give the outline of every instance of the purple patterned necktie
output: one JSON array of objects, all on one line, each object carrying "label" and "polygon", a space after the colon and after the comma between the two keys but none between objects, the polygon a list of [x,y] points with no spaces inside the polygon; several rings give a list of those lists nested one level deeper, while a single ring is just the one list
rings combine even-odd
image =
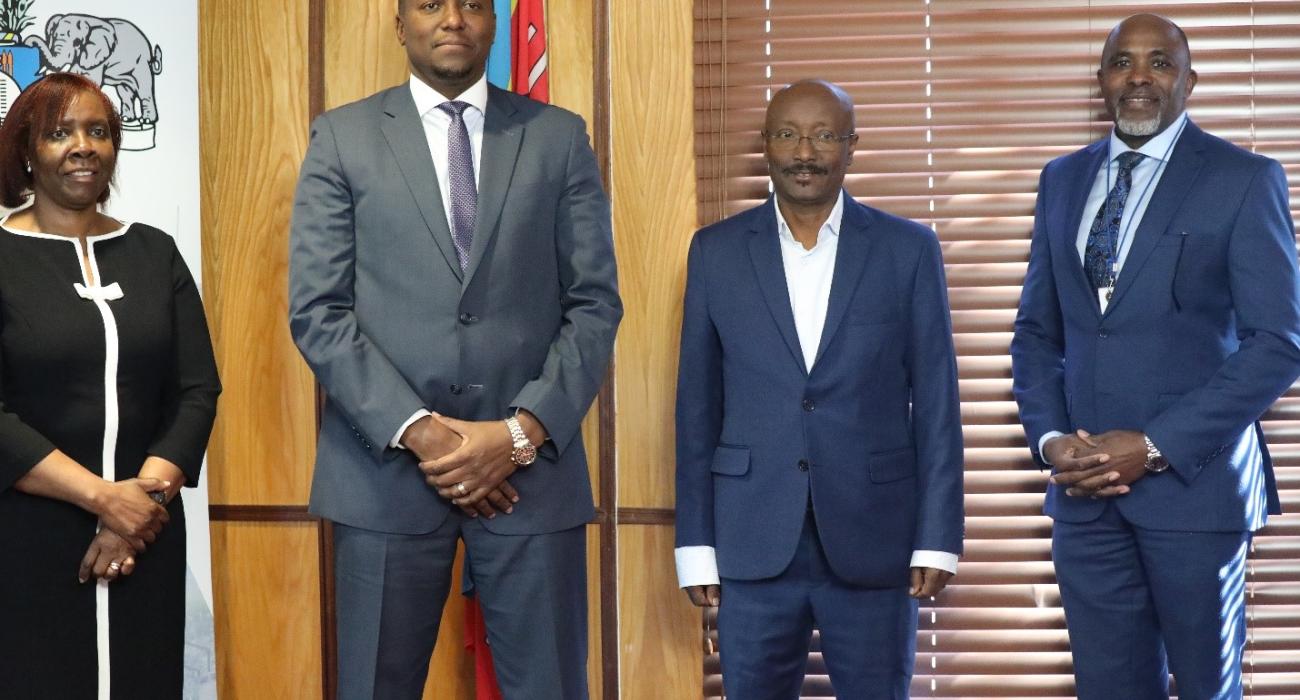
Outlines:
[{"label": "purple patterned necktie", "polygon": [[1132,170],[1144,156],[1137,151],[1129,151],[1118,155],[1119,165],[1115,183],[1096,215],[1089,232],[1084,251],[1084,266],[1094,290],[1110,286],[1114,282],[1110,278],[1112,260],[1118,263],[1120,225],[1125,206],[1131,187]]},{"label": "purple patterned necktie", "polygon": [[452,235],[460,267],[463,272],[468,263],[476,217],[477,194],[469,134],[463,118],[463,113],[471,105],[461,101],[449,101],[437,106],[440,110],[448,114],[451,120],[448,130],[448,175],[451,212]]}]

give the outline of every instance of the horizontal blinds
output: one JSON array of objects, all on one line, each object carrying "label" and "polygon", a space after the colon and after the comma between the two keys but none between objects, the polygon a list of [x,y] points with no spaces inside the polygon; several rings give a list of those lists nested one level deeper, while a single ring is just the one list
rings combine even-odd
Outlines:
[{"label": "horizontal blinds", "polygon": [[[816,77],[840,83],[854,99],[860,141],[845,187],[861,201],[934,227],[944,250],[958,359],[966,452],[967,549],[953,584],[922,613],[913,697],[1072,698],[1069,648],[1050,558],[1050,521],[1040,514],[1046,476],[1033,467],[1011,393],[1009,340],[1027,260],[1037,177],[1044,163],[1104,136],[1110,128],[1094,79],[1107,30],[1132,13],[1151,11],[1167,16],[1187,31],[1200,80],[1189,102],[1190,117],[1210,132],[1282,162],[1289,178],[1294,218],[1300,198],[1300,2],[1121,2],[1043,0],[697,0],[695,31],[696,149],[701,226],[758,204],[769,192],[759,133],[770,92],[798,79]],[[1276,516],[1255,540],[1249,568],[1249,639],[1245,668],[1250,697],[1300,696],[1300,515]],[[1287,513],[1300,513],[1300,388],[1293,388],[1263,418]],[[833,697],[815,643],[804,697]],[[715,654],[706,659],[706,698],[720,695],[722,684]]]}]

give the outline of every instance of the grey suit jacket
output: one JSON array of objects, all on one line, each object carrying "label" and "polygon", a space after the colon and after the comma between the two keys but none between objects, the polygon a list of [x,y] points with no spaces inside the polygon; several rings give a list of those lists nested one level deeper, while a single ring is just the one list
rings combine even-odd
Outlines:
[{"label": "grey suit jacket", "polygon": [[485,118],[476,227],[467,271],[460,271],[423,128],[407,83],[325,113],[315,120],[295,196],[291,236],[290,325],[294,340],[328,396],[322,415],[310,512],[352,526],[390,533],[419,534],[437,529],[453,506],[426,484],[411,452],[387,446],[402,423],[421,407],[464,420],[502,419],[518,407],[532,411],[552,437],[536,463],[509,478],[521,496],[513,514],[483,521],[487,529],[504,534],[534,534],[571,528],[591,519],[594,513],[580,423],[602,382],[621,315],[608,204],[582,120],[572,113],[491,87]]}]

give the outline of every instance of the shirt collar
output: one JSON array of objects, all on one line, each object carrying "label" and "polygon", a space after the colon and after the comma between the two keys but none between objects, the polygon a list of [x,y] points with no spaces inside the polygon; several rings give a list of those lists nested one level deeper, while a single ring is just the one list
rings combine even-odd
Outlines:
[{"label": "shirt collar", "polygon": [[[423,117],[440,105],[450,100],[413,74],[408,82],[419,115]],[[488,97],[486,71],[478,81],[455,99],[467,103],[478,110],[481,114],[485,114]]]},{"label": "shirt collar", "polygon": [[1114,129],[1112,129],[1109,145],[1112,159],[1126,152],[1135,150],[1153,161],[1162,162],[1172,150],[1171,145],[1181,132],[1183,125],[1187,120],[1187,114],[1185,110],[1165,129],[1153,137],[1137,149],[1133,149],[1121,140]]},{"label": "shirt collar", "polygon": [[[845,194],[841,191],[827,219],[820,227],[818,233],[818,242],[822,241],[822,233],[827,231],[838,237],[842,221],[844,209],[844,198]],[[797,244],[789,227],[781,212],[775,195],[773,201],[778,227],[778,235],[789,243]]]}]

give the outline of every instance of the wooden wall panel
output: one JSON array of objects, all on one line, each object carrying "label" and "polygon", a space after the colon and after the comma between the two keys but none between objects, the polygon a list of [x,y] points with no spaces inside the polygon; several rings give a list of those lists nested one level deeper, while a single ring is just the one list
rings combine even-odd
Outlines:
[{"label": "wooden wall panel", "polygon": [[[620,280],[626,311],[617,346],[616,382],[619,410],[616,423],[619,509],[672,509],[674,502],[674,447],[673,412],[681,306],[687,249],[697,221],[693,132],[693,4],[691,0],[662,0],[656,3],[610,2],[612,182],[616,243],[620,266]],[[620,673],[620,697],[625,700],[692,699],[702,695],[701,614],[677,587],[671,523],[618,525]],[[637,516],[651,519],[666,513],[642,512]]]},{"label": "wooden wall panel", "polygon": [[547,31],[550,98],[552,103],[575,112],[586,120],[590,131],[595,105],[593,73],[594,47],[592,0],[549,0],[547,4]]},{"label": "wooden wall panel", "polygon": [[200,90],[203,270],[206,303],[224,388],[209,453],[210,497],[214,504],[306,504],[315,442],[314,382],[292,343],[287,326],[287,274],[288,234],[293,189],[307,141],[307,2],[264,2],[260,0],[200,0]]},{"label": "wooden wall panel", "polygon": [[322,697],[321,642],[317,524],[313,522],[272,523],[212,522],[211,527],[216,644],[219,695],[224,698],[275,698],[279,700],[316,700]]},{"label": "wooden wall panel", "polygon": [[701,643],[701,614],[677,588],[672,547],[673,531],[671,527],[657,526],[621,525],[619,529],[620,657],[620,697],[624,700],[693,700],[702,696],[703,662]]},{"label": "wooden wall panel", "polygon": [[617,423],[619,507],[670,507],[673,503],[673,408],[681,299],[685,276],[685,257],[696,219],[693,131],[692,0],[661,0],[655,3],[611,2],[612,121],[614,221],[622,294],[626,310],[617,345],[616,383],[620,410]]},{"label": "wooden wall panel", "polygon": [[382,89],[402,82],[410,76],[404,50],[398,42],[395,31],[396,0],[325,0],[325,107],[329,109],[366,97]]}]

